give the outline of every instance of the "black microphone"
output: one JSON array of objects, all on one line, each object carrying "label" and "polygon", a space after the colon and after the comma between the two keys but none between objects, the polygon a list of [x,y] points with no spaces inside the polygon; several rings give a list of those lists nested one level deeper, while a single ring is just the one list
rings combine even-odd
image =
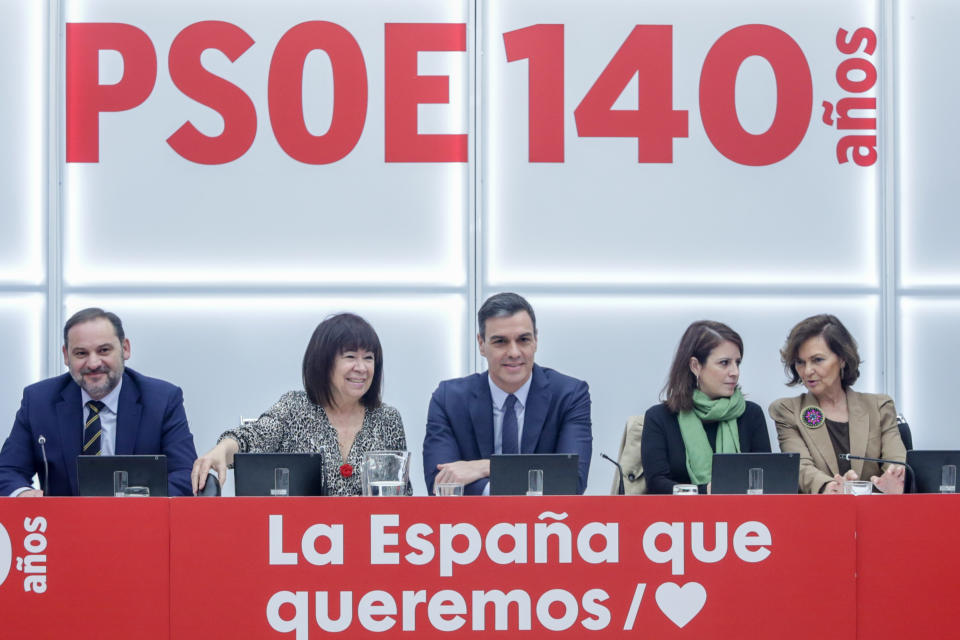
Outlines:
[{"label": "black microphone", "polygon": [[618,495],[625,495],[624,477],[621,465],[616,461],[611,458],[604,453],[601,453],[602,458],[606,459],[617,467],[619,473],[620,479]]},{"label": "black microphone", "polygon": [[881,464],[892,464],[904,466],[909,473],[911,478],[910,489],[910,493],[915,493],[915,473],[911,466],[905,462],[887,459],[859,456],[858,456],[847,453],[845,454],[840,454],[840,459],[847,460],[858,460],[869,461]]},{"label": "black microphone", "polygon": [[44,435],[40,435],[38,439],[38,444],[40,445],[44,467],[44,495],[48,495],[49,489],[49,469],[47,455],[45,449],[45,445],[46,439]]}]

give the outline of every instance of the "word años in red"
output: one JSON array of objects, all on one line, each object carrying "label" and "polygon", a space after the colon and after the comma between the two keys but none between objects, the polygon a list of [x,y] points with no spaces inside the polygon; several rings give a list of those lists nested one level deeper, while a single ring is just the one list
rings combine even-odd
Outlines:
[{"label": "word a\u00f1os in red", "polygon": [[[836,81],[840,88],[851,95],[837,101],[834,119],[834,105],[827,101],[823,102],[823,123],[841,130],[858,132],[845,135],[838,141],[836,150],[838,164],[845,164],[851,159],[859,166],[872,166],[877,160],[877,140],[876,97],[861,95],[875,88],[878,71],[869,59],[855,56],[861,51],[871,57],[876,51],[877,37],[874,31],[862,26],[851,35],[845,29],[839,29],[836,36],[836,47],[843,54],[852,56],[839,63],[836,72]],[[859,118],[851,115],[852,110],[859,112]]]}]

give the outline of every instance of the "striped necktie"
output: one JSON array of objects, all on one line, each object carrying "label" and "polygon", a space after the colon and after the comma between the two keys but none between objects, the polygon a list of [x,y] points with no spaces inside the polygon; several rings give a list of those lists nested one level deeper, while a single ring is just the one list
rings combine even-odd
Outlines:
[{"label": "striped necktie", "polygon": [[105,404],[99,401],[91,400],[84,405],[90,410],[89,417],[84,425],[82,455],[101,455],[101,442],[102,426],[100,418],[100,412],[104,408]]}]

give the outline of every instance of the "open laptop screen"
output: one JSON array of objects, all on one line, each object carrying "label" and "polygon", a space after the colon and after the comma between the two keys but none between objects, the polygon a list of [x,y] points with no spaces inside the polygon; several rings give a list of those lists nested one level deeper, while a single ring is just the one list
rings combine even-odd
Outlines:
[{"label": "open laptop screen", "polygon": [[532,469],[543,470],[543,495],[577,495],[578,479],[578,464],[579,456],[575,454],[499,454],[490,456],[490,495],[526,495],[528,488],[528,472]]},{"label": "open laptop screen", "polygon": [[[960,468],[960,451],[954,450],[909,450],[906,460],[913,470],[915,475],[915,493],[940,493],[943,465],[953,465]],[[911,490],[909,481],[906,486],[908,491]]]},{"label": "open laptop screen", "polygon": [[168,497],[168,485],[167,462],[165,455],[142,455],[88,456],[77,456],[78,480],[79,496],[114,496],[114,471],[127,471],[129,486],[147,486],[151,497]]},{"label": "open laptop screen", "polygon": [[714,454],[713,460],[711,492],[715,494],[747,494],[749,471],[752,468],[763,468],[763,494],[797,494],[799,484],[799,453],[734,453],[732,454]]},{"label": "open laptop screen", "polygon": [[281,468],[289,470],[289,496],[324,496],[323,457],[322,453],[237,453],[234,457],[235,495],[240,496],[266,496],[277,495],[271,492],[275,489],[276,470]]}]

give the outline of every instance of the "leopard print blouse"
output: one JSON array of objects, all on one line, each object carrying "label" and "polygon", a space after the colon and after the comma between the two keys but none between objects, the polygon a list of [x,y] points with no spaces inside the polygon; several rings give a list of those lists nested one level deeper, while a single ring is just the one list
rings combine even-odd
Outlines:
[{"label": "leopard print blouse", "polygon": [[[384,404],[376,409],[367,411],[346,459],[342,459],[336,432],[323,408],[309,400],[305,391],[291,391],[283,394],[277,402],[253,423],[225,431],[217,441],[230,437],[239,442],[239,453],[299,453],[324,451],[324,472],[327,496],[354,496],[362,494],[360,470],[364,452],[380,450],[407,450],[405,435],[400,414],[394,407]],[[347,462],[354,471],[346,477],[340,468]],[[406,493],[412,496],[412,488],[408,481]]]}]

